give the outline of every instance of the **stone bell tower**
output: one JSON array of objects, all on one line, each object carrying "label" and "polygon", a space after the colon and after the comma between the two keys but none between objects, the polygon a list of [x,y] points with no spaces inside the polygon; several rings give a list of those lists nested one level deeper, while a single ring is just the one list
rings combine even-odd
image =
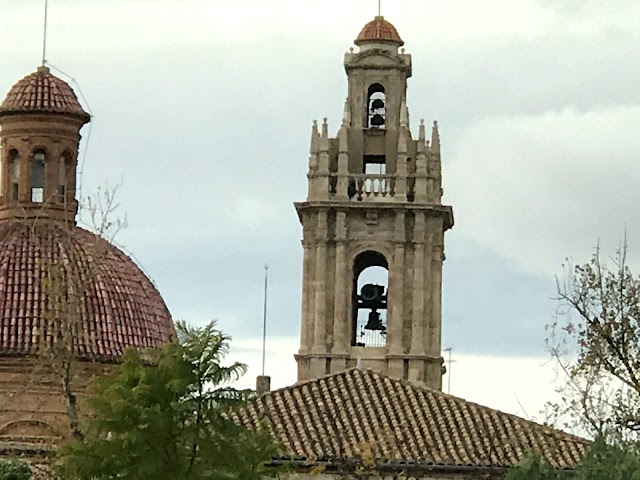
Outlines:
[{"label": "stone bell tower", "polygon": [[[364,27],[355,42],[359,49],[346,54],[344,60],[348,81],[348,93],[341,126],[336,138],[329,138],[326,118],[320,127],[314,122],[311,138],[307,200],[295,204],[303,229],[304,252],[301,345],[297,356],[299,382],[358,365],[441,390],[443,370],[441,351],[441,296],[444,232],[453,226],[453,208],[442,204],[440,142],[437,124],[433,124],[430,142],[426,137],[424,122],[420,122],[417,141],[411,136],[407,104],[407,81],[412,73],[411,56],[398,49],[404,44],[393,25],[379,15]],[[368,282],[363,279],[369,269],[387,279]]]}]

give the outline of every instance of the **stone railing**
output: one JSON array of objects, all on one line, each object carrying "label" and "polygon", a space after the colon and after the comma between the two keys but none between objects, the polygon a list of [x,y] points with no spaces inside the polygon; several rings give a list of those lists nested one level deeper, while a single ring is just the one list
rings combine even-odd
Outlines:
[{"label": "stone railing", "polygon": [[415,174],[400,176],[392,174],[349,174],[344,176],[340,176],[335,173],[330,173],[328,177],[328,188],[329,198],[339,198],[362,202],[387,202],[391,201],[408,202],[414,202],[414,193],[416,186],[416,178]]},{"label": "stone railing", "polygon": [[353,175],[349,175],[349,187],[348,196],[360,201],[367,199],[383,198],[388,199],[394,196],[396,178],[394,175],[378,174],[361,174]]}]

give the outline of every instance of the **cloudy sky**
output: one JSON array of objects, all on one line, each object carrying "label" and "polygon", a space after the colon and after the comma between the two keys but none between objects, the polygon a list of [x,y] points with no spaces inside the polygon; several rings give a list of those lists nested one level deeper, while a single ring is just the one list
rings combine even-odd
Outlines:
[{"label": "cloudy sky", "polygon": [[[268,369],[277,388],[295,381],[294,353],[298,344],[301,279],[301,232],[292,202],[305,198],[309,131],[313,119],[328,116],[332,133],[336,134],[347,86],[341,59],[361,28],[377,12],[376,0],[270,0],[50,0],[48,61],[71,77],[94,116],[91,129],[84,128],[83,194],[90,194],[100,185],[121,183],[120,198],[130,226],[116,238],[157,284],[174,316],[199,324],[215,317],[234,338],[234,356],[250,363],[249,385],[257,372],[262,314],[263,264],[270,264]],[[599,239],[605,251],[612,254],[626,230],[633,254],[640,252],[640,224],[637,220],[640,138],[640,2],[583,0],[383,0],[383,14],[396,25],[415,63],[408,96],[412,122],[438,120],[442,135],[445,201],[454,206],[456,225],[447,235],[443,302],[444,346],[455,348],[451,393],[521,414],[535,415],[553,386],[544,348],[545,327],[554,313],[554,276],[561,273],[565,257],[586,261]],[[0,0],[0,90],[4,92],[18,79],[34,70],[41,58],[42,0]]]}]

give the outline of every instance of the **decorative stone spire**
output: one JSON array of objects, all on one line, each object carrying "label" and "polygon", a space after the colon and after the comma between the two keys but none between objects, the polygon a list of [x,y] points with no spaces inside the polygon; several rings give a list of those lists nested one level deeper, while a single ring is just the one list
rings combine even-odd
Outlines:
[{"label": "decorative stone spire", "polygon": [[420,154],[421,153],[425,151],[426,139],[426,131],[424,122],[424,118],[420,120],[419,131],[419,135],[417,145],[417,150]]},{"label": "decorative stone spire", "polygon": [[329,150],[329,146],[328,125],[326,116],[323,120],[322,128],[322,132],[320,138],[319,146],[321,152],[325,152]]},{"label": "decorative stone spire", "polygon": [[338,133],[339,153],[347,153],[348,151],[348,128],[347,126],[343,124]]},{"label": "decorative stone spire", "polygon": [[313,155],[318,153],[319,149],[319,136],[317,120],[313,120],[310,147],[310,153]]},{"label": "decorative stone spire", "polygon": [[434,153],[440,153],[440,139],[437,120],[433,122],[432,134],[431,147],[431,151]]},{"label": "decorative stone spire", "polygon": [[408,128],[409,124],[409,114],[406,99],[403,99],[401,104],[400,115],[400,127]]},{"label": "decorative stone spire", "polygon": [[407,132],[405,129],[401,129],[399,133],[398,142],[398,153],[405,154],[407,153],[408,149],[408,145]]},{"label": "decorative stone spire", "polygon": [[345,101],[343,113],[342,125],[348,127],[352,126],[351,125],[351,116],[349,100],[348,97]]}]

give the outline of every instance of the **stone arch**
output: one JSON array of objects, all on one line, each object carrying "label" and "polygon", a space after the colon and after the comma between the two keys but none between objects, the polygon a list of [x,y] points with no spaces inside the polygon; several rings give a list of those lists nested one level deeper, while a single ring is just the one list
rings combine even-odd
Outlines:
[{"label": "stone arch", "polygon": [[387,298],[389,286],[389,263],[386,256],[377,249],[366,249],[355,255],[352,261],[352,311],[351,342],[352,346],[367,347],[384,347],[386,343],[386,320]]},{"label": "stone arch", "polygon": [[47,423],[39,420],[29,419],[24,419],[22,420],[15,420],[7,423],[0,427],[0,438],[60,438],[63,436],[54,427]]},{"label": "stone arch", "polygon": [[16,148],[10,148],[8,151],[6,173],[7,171],[7,179],[3,183],[7,185],[7,196],[10,201],[18,201],[19,197],[19,183],[20,161],[20,151]]},{"label": "stone arch", "polygon": [[44,201],[46,178],[46,174],[48,155],[47,148],[38,146],[32,149],[30,157],[31,163],[29,177],[30,201],[36,203],[41,203]]},{"label": "stone arch", "polygon": [[385,128],[386,120],[387,99],[385,86],[379,82],[372,82],[367,89],[367,102],[366,107],[367,117],[367,128]]}]

